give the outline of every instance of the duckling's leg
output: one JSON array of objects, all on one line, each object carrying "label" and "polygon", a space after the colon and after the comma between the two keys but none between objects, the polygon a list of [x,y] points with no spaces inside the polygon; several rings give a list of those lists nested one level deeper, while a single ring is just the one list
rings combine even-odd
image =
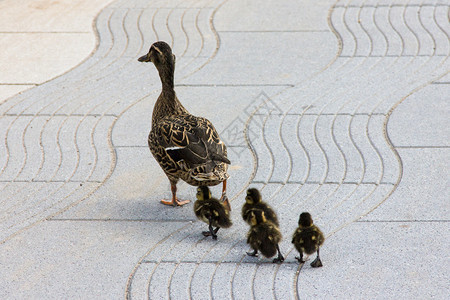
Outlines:
[{"label": "duckling's leg", "polygon": [[226,190],[227,180],[224,180],[223,182],[223,186],[222,195],[220,200],[221,200],[225,208],[229,211],[231,211],[231,206],[228,198],[226,194]]},{"label": "duckling's leg", "polygon": [[211,226],[212,221],[210,216],[208,216],[209,224],[209,231],[203,231],[202,233],[205,237],[210,236],[215,240],[217,240],[217,236],[216,234],[219,228],[218,226],[214,231],[212,226],[212,224]]},{"label": "duckling's leg", "polygon": [[319,256],[319,247],[317,250],[317,256],[316,258],[310,265],[315,268],[317,267],[321,267],[323,266]]},{"label": "duckling's leg", "polygon": [[258,250],[255,249],[253,252],[247,252],[246,251],[247,255],[252,256],[258,256]]},{"label": "duckling's leg", "polygon": [[284,260],[284,258],[281,253],[279,247],[278,243],[277,245],[278,257],[274,259],[273,258],[273,263],[277,263],[285,261]]},{"label": "duckling's leg", "polygon": [[296,256],[295,258],[297,259],[299,263],[305,263],[305,261],[303,259],[303,253],[301,250],[300,255],[301,256]]},{"label": "duckling's leg", "polygon": [[161,204],[162,203],[166,205],[177,206],[181,206],[186,204],[190,202],[190,200],[179,201],[176,196],[177,187],[176,186],[176,182],[171,182],[172,200],[168,201],[169,200],[161,200]]}]

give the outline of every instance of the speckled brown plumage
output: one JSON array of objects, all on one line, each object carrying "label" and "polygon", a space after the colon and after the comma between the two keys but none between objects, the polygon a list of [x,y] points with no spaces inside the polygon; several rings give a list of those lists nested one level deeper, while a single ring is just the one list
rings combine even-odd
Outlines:
[{"label": "speckled brown plumage", "polygon": [[228,179],[227,166],[230,162],[227,157],[227,150],[225,145],[221,140],[216,130],[210,121],[202,117],[193,116],[183,106],[178,99],[174,90],[174,79],[175,57],[172,53],[170,46],[161,41],[153,44],[147,54],[138,59],[142,62],[153,62],[159,73],[162,84],[162,91],[154,106],[152,120],[152,127],[148,138],[148,142],[151,152],[169,179],[172,190],[172,201],[162,200],[163,204],[176,205],[182,205],[190,201],[179,201],[176,196],[176,184],[180,178],[192,186],[212,186],[223,182],[222,200],[229,207],[228,200],[226,196],[226,180]]}]

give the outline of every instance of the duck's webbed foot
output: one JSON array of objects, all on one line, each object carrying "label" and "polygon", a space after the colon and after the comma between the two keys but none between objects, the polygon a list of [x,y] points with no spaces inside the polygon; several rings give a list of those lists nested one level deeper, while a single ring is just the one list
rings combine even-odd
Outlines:
[{"label": "duck's webbed foot", "polygon": [[305,263],[305,261],[303,259],[303,254],[304,253],[300,252],[300,256],[296,256],[295,259],[298,259],[296,260],[300,263]]},{"label": "duck's webbed foot", "polygon": [[319,254],[319,248],[317,251],[317,256],[315,260],[310,264],[312,268],[313,267],[315,268],[319,267],[322,267],[323,265],[320,259]]},{"label": "duck's webbed foot", "polygon": [[186,204],[190,203],[190,200],[180,200],[176,199],[168,200],[162,199],[161,202],[162,204],[176,207],[177,206],[182,206]]},{"label": "duck's webbed foot", "polygon": [[217,236],[216,234],[212,235],[210,231],[204,231],[202,232],[203,236],[208,237],[208,236],[212,236],[212,239],[217,240]]},{"label": "duck's webbed foot", "polygon": [[214,230],[211,224],[211,218],[209,217],[210,224],[209,227],[209,231],[203,231],[202,233],[205,237],[210,236],[215,240],[217,240],[217,234],[216,234],[218,231],[220,227],[218,227],[215,229]]},{"label": "duck's webbed foot", "polygon": [[315,268],[320,267],[324,266],[323,265],[320,259],[320,258],[317,257],[310,265]]},{"label": "duck's webbed foot", "polygon": [[176,206],[182,206],[190,202],[190,200],[179,200],[176,196],[177,187],[176,189],[176,183],[171,183],[172,200],[164,200],[166,199],[161,200],[161,203],[165,205]]},{"label": "duck's webbed foot", "polygon": [[305,261],[300,257],[296,256],[295,259],[298,259],[296,260],[300,263],[305,263]]},{"label": "duck's webbed foot", "polygon": [[281,253],[278,245],[277,244],[278,257],[274,259],[273,258],[273,263],[282,263],[284,260],[284,258]]},{"label": "duck's webbed foot", "polygon": [[256,257],[258,256],[258,252],[259,251],[255,250],[252,252],[247,252],[246,251],[247,255],[251,256]]}]

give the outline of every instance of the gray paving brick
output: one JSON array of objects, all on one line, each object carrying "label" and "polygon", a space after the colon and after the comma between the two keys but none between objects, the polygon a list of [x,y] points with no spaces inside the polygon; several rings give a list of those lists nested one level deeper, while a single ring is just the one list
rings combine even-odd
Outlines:
[{"label": "gray paving brick", "polygon": [[[293,8],[288,1],[279,1],[276,10],[274,10],[271,3],[261,3],[257,1],[248,1],[243,6],[237,5],[239,1],[227,1],[217,13],[217,27],[218,31],[285,31],[305,30],[309,31],[318,30],[328,30],[327,22],[322,10],[325,10],[334,4],[333,1],[324,1],[316,1],[312,3],[303,2]],[[248,13],[246,12],[251,7],[252,11]],[[298,15],[304,16],[299,20]],[[305,10],[309,13],[304,14]]]},{"label": "gray paving brick", "polygon": [[273,171],[270,178],[270,182],[279,182],[283,183],[287,181],[292,166],[290,160],[291,156],[286,147],[285,148],[285,143],[282,139],[280,135],[280,129],[283,116],[281,115],[271,115],[265,123],[264,130],[264,134],[266,142],[268,146],[272,152],[277,152],[277,156],[273,163]]},{"label": "gray paving brick", "polygon": [[61,127],[63,123],[66,118],[61,116],[56,117],[47,117],[45,126],[39,136],[39,140],[42,145],[43,149],[43,160],[38,172],[33,178],[34,180],[39,181],[47,181],[53,179],[61,163],[62,155],[57,141],[58,131]]},{"label": "gray paving brick", "polygon": [[157,263],[141,263],[138,267],[130,283],[131,284],[128,288],[127,292],[129,297],[133,299],[141,299],[148,298],[148,283],[149,275],[155,267]]},{"label": "gray paving brick", "polygon": [[233,297],[236,299],[248,299],[248,297],[254,297],[253,290],[253,285],[251,279],[254,275],[258,265],[254,264],[243,263],[238,265],[237,265],[235,273],[233,275],[232,287],[233,289]]},{"label": "gray paving brick", "polygon": [[[391,116],[388,123],[390,136],[394,145],[407,147],[410,146],[439,146],[448,147],[450,138],[448,114],[449,116],[448,98],[450,87],[447,85],[439,86],[431,85],[405,99],[397,108]],[[407,127],[415,128],[415,130],[406,130]],[[425,99],[431,99],[428,101],[422,101]]]},{"label": "gray paving brick", "polygon": [[5,138],[5,142],[7,145],[7,162],[0,176],[0,181],[10,181],[15,180],[20,173],[22,169],[26,162],[26,150],[24,147],[23,134],[25,129],[33,117],[26,117],[20,117],[15,118],[11,121],[9,126],[6,130]]},{"label": "gray paving brick", "polygon": [[301,117],[297,115],[286,115],[283,122],[281,132],[282,137],[289,152],[290,153],[292,166],[291,167],[288,181],[293,182],[304,182],[308,173],[309,165],[308,154],[300,143],[298,136],[298,122]]},{"label": "gray paving brick", "polygon": [[[321,272],[316,272],[306,263],[299,275],[299,279],[297,287],[299,294],[305,297],[320,297],[322,289],[330,289],[330,297],[337,298],[345,298],[349,295],[354,295],[361,298],[372,297],[374,289],[378,286],[384,286],[383,295],[389,297],[405,299],[415,297],[445,299],[448,289],[445,278],[445,272],[447,265],[432,255],[426,255],[420,263],[411,263],[410,259],[418,251],[424,251],[431,248],[438,253],[445,250],[448,245],[448,240],[442,243],[441,240],[432,238],[448,226],[444,224],[422,223],[355,223],[328,240],[320,253],[324,266]],[[378,261],[382,258],[386,263],[386,267],[381,268],[380,264],[371,261],[371,257]],[[370,227],[376,227],[372,234],[366,234]],[[346,271],[338,267],[341,263],[347,266]],[[342,281],[353,283],[343,287]],[[421,231],[423,235],[415,235],[414,231]],[[374,277],[380,271],[384,276]],[[408,276],[397,276],[399,272]],[[396,239],[399,243],[392,243]]]},{"label": "gray paving brick", "polygon": [[40,134],[47,121],[45,118],[39,117],[30,120],[28,126],[25,130],[23,137],[24,147],[26,150],[26,162],[16,180],[19,181],[31,180],[38,173],[41,166],[43,162],[43,149],[41,149],[40,139],[39,141]]},{"label": "gray paving brick", "polygon": [[211,279],[216,267],[216,263],[202,263],[204,264],[199,264],[192,278],[191,283],[191,289],[190,294],[193,299],[211,299],[211,286],[208,280],[208,283],[205,282],[205,278]]},{"label": "gray paving brick", "polygon": [[335,133],[336,141],[342,151],[345,157],[346,165],[345,169],[344,182],[358,182],[362,181],[363,177],[363,164],[362,157],[351,138],[351,133],[350,131],[352,118],[350,116],[342,115],[342,116],[336,116],[334,135]]},{"label": "gray paving brick", "polygon": [[381,157],[382,167],[382,173],[381,182],[386,183],[390,183],[394,184],[398,181],[400,172],[400,163],[395,154],[393,149],[389,145],[386,141],[386,137],[384,131],[378,130],[385,127],[385,122],[387,121],[385,116],[375,115],[376,116],[371,116],[368,127],[368,133],[372,142],[373,142],[375,148],[378,152]]},{"label": "gray paving brick", "polygon": [[[443,220],[448,219],[450,213],[447,201],[448,197],[448,175],[449,171],[444,162],[447,161],[450,152],[448,148],[440,149],[418,149],[412,148],[410,149],[398,149],[401,158],[403,163],[403,177],[398,187],[390,197],[383,204],[366,218],[370,220]],[[404,207],[400,211],[394,207]],[[435,183],[429,186],[429,182]]]},{"label": "gray paving brick", "polygon": [[194,263],[182,263],[177,265],[175,270],[171,277],[170,287],[170,297],[178,299],[189,299],[190,297],[189,293],[190,283],[189,279],[191,278],[194,271],[197,265]]},{"label": "gray paving brick", "polygon": [[211,283],[212,287],[212,298],[224,298],[228,299],[232,298],[231,282],[234,270],[236,269],[236,264],[219,264],[216,269]]},{"label": "gray paving brick", "polygon": [[[317,1],[309,3],[273,2],[147,1],[115,1],[100,13],[95,23],[99,39],[98,48],[84,62],[66,74],[0,104],[0,204],[1,247],[7,250],[1,261],[0,278],[11,278],[13,272],[19,280],[9,280],[0,296],[11,294],[20,298],[58,298],[75,296],[85,298],[229,298],[276,298],[347,297],[366,298],[381,286],[392,288],[381,296],[396,297],[416,295],[417,280],[432,280],[432,285],[420,289],[424,298],[445,295],[442,272],[446,267],[411,266],[394,251],[405,253],[399,245],[407,245],[417,253],[405,255],[410,259],[425,251],[427,243],[417,234],[424,225],[430,237],[441,231],[448,214],[445,194],[447,151],[446,101],[449,43],[448,4],[442,0],[384,1]],[[178,97],[191,112],[211,119],[227,145],[230,159],[228,194],[232,201],[233,228],[220,230],[218,242],[200,234],[208,226],[194,217],[191,204],[174,210],[160,205],[159,199],[170,196],[169,182],[152,157],[146,143],[152,108],[160,91],[159,75],[152,65],[137,62],[155,40],[167,40],[177,57],[176,88]],[[241,220],[240,211],[248,186],[260,188],[264,199],[277,210],[284,239],[280,244],[286,263],[274,266],[269,259],[248,257],[245,236],[249,227]],[[328,238],[321,252],[325,267],[313,271],[307,263],[300,269],[290,240],[300,213],[308,210]],[[179,182],[178,196],[195,201],[195,188]],[[220,196],[221,186],[212,187],[213,196]],[[383,280],[371,280],[383,268]],[[436,278],[430,275],[429,269],[437,270]],[[430,265],[437,260],[427,257]]]},{"label": "gray paving brick", "polygon": [[271,298],[273,299],[273,285],[274,281],[272,276],[277,266],[276,264],[272,264],[268,265],[259,265],[256,270],[255,274],[253,278],[253,284],[254,288],[253,292],[256,299]]}]

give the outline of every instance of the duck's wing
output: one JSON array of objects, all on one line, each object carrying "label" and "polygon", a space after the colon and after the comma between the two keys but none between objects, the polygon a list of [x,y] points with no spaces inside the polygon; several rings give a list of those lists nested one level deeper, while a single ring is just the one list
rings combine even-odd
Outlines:
[{"label": "duck's wing", "polygon": [[231,164],[227,157],[226,146],[220,139],[218,134],[211,122],[204,118],[197,117],[190,115],[181,115],[175,117],[164,119],[160,122],[155,130],[154,138],[158,139],[158,144],[162,146],[170,157],[176,162],[184,161],[190,168],[211,162],[221,162]]}]

